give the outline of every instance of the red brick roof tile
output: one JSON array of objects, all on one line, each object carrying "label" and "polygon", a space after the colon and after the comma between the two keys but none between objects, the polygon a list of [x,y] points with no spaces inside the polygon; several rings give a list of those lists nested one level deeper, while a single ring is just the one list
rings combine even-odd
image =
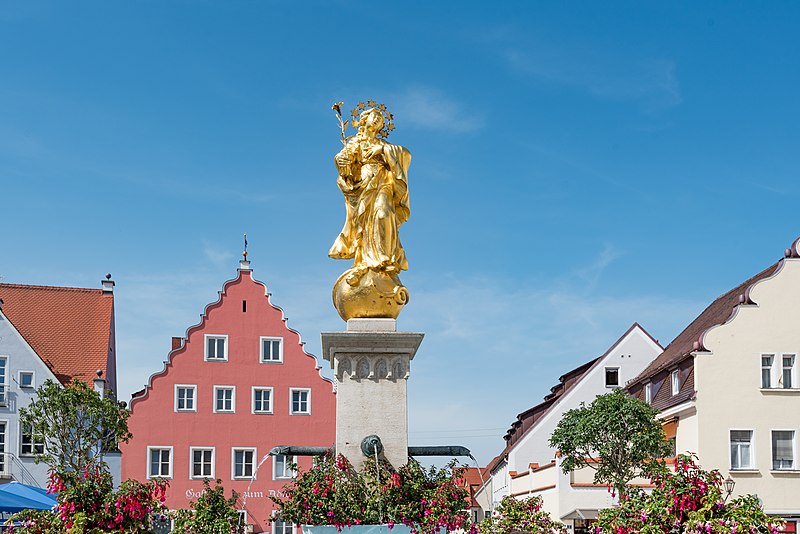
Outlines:
[{"label": "red brick roof tile", "polygon": [[475,498],[476,493],[489,477],[488,473],[485,473],[485,468],[473,467],[466,467],[463,472],[462,486],[469,491],[468,501],[471,507],[480,507]]},{"label": "red brick roof tile", "polygon": [[105,378],[114,381],[115,377],[107,377],[107,364],[112,347],[110,338],[113,318],[113,294],[94,289],[10,284],[0,284],[0,297],[3,301],[2,312],[55,375],[62,384],[66,384],[77,378],[91,384],[98,369],[103,371]]}]

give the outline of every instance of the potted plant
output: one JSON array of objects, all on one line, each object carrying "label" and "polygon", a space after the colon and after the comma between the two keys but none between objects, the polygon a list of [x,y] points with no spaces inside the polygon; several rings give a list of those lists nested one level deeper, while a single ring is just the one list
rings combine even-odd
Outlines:
[{"label": "potted plant", "polygon": [[343,455],[317,457],[312,468],[302,473],[284,488],[284,497],[272,497],[279,509],[277,516],[280,520],[303,525],[303,534],[326,534],[347,529],[359,534],[370,534],[392,530],[392,534],[413,533],[428,533],[471,528],[466,510],[468,491],[460,486],[462,469],[453,461],[444,468],[433,467],[426,469],[412,459],[397,471],[385,461],[367,460],[361,471],[356,471]]}]

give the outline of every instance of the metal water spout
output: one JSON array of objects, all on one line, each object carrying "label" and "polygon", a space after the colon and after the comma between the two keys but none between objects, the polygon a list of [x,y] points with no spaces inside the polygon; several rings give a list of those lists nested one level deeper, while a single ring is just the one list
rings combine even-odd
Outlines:
[{"label": "metal water spout", "polygon": [[[452,446],[408,446],[408,457],[414,457],[423,456],[468,457],[474,459],[469,449],[462,446],[450,445]],[[331,447],[281,446],[276,446],[270,450],[269,455],[306,456],[321,456],[336,451]],[[383,450],[383,445],[378,435],[371,435],[364,438],[361,443],[361,452],[367,457],[374,457],[376,450],[379,455]]]}]

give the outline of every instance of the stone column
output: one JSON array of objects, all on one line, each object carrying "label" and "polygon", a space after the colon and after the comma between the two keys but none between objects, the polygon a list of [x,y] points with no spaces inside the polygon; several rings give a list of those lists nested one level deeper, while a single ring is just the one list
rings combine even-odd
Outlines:
[{"label": "stone column", "polygon": [[346,456],[356,469],[360,469],[365,459],[361,449],[362,439],[375,434],[382,440],[384,457],[397,469],[408,461],[407,382],[410,371],[410,364],[425,334],[417,333],[397,332],[395,319],[349,319],[346,332],[325,332],[321,333],[323,358],[331,362],[337,383],[336,404],[336,451]]}]

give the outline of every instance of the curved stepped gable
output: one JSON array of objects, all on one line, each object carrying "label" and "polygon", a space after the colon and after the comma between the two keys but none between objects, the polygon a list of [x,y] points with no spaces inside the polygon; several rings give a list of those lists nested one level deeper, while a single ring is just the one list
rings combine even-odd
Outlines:
[{"label": "curved stepped gable", "polygon": [[649,367],[627,386],[631,394],[650,402],[660,413],[668,438],[674,439],[676,452],[690,451],[696,453],[705,467],[719,469],[723,477],[730,477],[735,483],[734,495],[757,494],[767,513],[785,518],[792,529],[800,519],[800,486],[798,448],[800,441],[800,331],[797,326],[800,321],[800,242],[799,238],[784,253],[783,258],[717,298],[675,338]]},{"label": "curved stepped gable", "polygon": [[[183,338],[172,338],[176,340],[180,340],[180,344],[169,352],[162,370],[151,375],[145,388],[132,394],[130,405],[131,412],[139,400],[146,398],[153,386],[154,380],[158,377],[166,374],[173,365],[173,357],[185,353],[186,343],[193,333],[204,330],[210,313],[215,309],[222,307],[230,286],[241,284],[244,276],[251,282],[263,289],[263,297],[266,302],[275,312],[283,324],[285,331],[291,334],[284,339],[291,339],[293,335],[296,339],[295,344],[303,354],[310,359],[309,363],[313,363],[321,379],[331,384],[331,388],[335,393],[335,383],[321,374],[321,366],[314,355],[307,352],[300,333],[288,326],[288,321],[282,308],[272,303],[266,284],[252,278],[252,271],[248,269],[239,269],[237,277],[224,282],[222,289],[218,293],[218,300],[207,305],[200,317],[200,322],[188,328]],[[284,342],[284,348],[288,342]]]},{"label": "curved stepped gable", "polygon": [[[322,377],[316,358],[305,351],[299,333],[289,328],[282,310],[271,303],[265,285],[253,279],[248,262],[242,262],[237,277],[224,284],[218,300],[206,307],[198,324],[189,328],[183,338],[175,338],[163,370],[151,376],[146,387],[132,396],[129,426],[135,438],[123,446],[122,477],[143,480],[151,476],[164,476],[170,479],[167,504],[171,509],[188,507],[203,489],[202,478],[221,479],[227,493],[233,489],[247,500],[248,522],[256,532],[270,531],[269,518],[274,508],[268,496],[279,494],[290,475],[282,463],[266,456],[271,448],[280,445],[332,446],[335,440],[335,393],[332,381]],[[303,469],[311,467],[311,458],[300,458],[298,462]]]}]

